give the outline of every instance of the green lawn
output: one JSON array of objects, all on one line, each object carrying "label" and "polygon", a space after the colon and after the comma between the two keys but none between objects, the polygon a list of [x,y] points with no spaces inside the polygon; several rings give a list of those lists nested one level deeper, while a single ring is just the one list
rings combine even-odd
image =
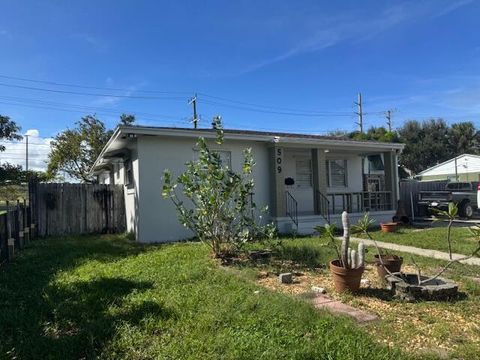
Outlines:
[{"label": "green lawn", "polygon": [[[349,320],[335,317],[315,310],[303,300],[271,291],[254,283],[248,277],[221,268],[209,255],[205,246],[195,243],[143,247],[128,241],[120,236],[86,236],[73,238],[53,238],[36,241],[23,251],[13,264],[0,271],[0,358],[35,359],[121,358],[136,359],[342,359],[402,359],[407,357],[398,351],[379,344],[366,329],[355,325]],[[307,248],[300,246],[287,254],[294,259],[318,260]]]},{"label": "green lawn", "polygon": [[[401,227],[394,233],[384,233],[379,230],[373,231],[371,234],[374,239],[380,241],[412,246],[422,248],[438,250],[448,252],[447,231],[445,227],[423,228],[405,227]],[[454,252],[469,255],[476,247],[478,241],[472,237],[467,227],[452,227],[452,248]],[[365,236],[354,235],[358,237],[363,237]]]}]

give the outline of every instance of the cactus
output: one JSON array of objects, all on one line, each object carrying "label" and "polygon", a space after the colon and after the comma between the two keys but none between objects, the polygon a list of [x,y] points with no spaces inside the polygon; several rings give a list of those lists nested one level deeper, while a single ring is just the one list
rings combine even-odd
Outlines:
[{"label": "cactus", "polygon": [[351,252],[351,260],[350,265],[351,269],[356,269],[357,267],[357,251],[352,249]]},{"label": "cactus", "polygon": [[343,236],[342,245],[341,249],[343,266],[346,268],[349,268],[350,259],[349,252],[350,230],[350,224],[348,214],[345,210],[342,214]]},{"label": "cactus", "polygon": [[342,262],[344,268],[353,269],[364,267],[365,263],[365,246],[363,242],[358,243],[358,250],[353,250],[349,247],[350,239],[350,226],[349,215],[345,210],[342,214],[343,234],[341,249]]},{"label": "cactus", "polygon": [[360,242],[358,245],[358,249],[357,253],[358,259],[357,263],[357,267],[364,267],[365,263],[365,246],[363,242]]},{"label": "cactus", "polygon": [[347,258],[346,264],[346,268],[351,268],[351,253],[352,249],[349,247],[347,250],[347,255],[346,260]]}]

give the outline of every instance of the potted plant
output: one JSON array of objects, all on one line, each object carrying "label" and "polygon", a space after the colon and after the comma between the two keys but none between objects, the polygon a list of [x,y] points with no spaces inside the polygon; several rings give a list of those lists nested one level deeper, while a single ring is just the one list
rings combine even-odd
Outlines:
[{"label": "potted plant", "polygon": [[382,232],[389,233],[395,232],[397,228],[397,223],[395,222],[388,222],[386,223],[382,223],[380,224]]},{"label": "potted plant", "polygon": [[[403,257],[398,256],[390,253],[377,247],[377,253],[374,257],[374,263],[376,267],[378,275],[380,279],[385,280],[385,277],[390,274],[398,273],[401,271],[401,267],[403,263]],[[365,234],[370,240],[374,240],[373,239],[369,231],[374,222],[374,220],[370,218],[368,213],[365,213],[364,215],[353,228],[354,232]]]},{"label": "potted plant", "polygon": [[348,214],[345,210],[342,214],[342,221],[344,234],[343,235],[341,250],[338,249],[335,238],[335,225],[328,224],[322,229],[317,229],[330,239],[330,243],[337,253],[337,259],[331,261],[329,265],[336,291],[341,292],[349,291],[354,292],[358,291],[364,269],[365,247],[363,242],[358,243],[358,249],[354,250],[349,247],[350,235],[350,226]]}]

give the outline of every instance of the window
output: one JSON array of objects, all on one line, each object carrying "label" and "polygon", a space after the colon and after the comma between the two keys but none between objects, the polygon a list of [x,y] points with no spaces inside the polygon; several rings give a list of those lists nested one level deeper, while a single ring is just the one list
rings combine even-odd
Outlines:
[{"label": "window", "polygon": [[311,159],[296,159],[296,183],[299,188],[313,187],[312,186],[312,164]]},{"label": "window", "polygon": [[327,183],[328,187],[347,187],[347,159],[342,159],[340,160],[327,160],[326,164],[327,174]]},{"label": "window", "polygon": [[382,157],[378,154],[376,155],[368,155],[367,157],[369,164],[369,171],[383,171],[384,169],[384,165],[382,159]]},{"label": "window", "polygon": [[133,176],[133,172],[132,163],[131,159],[127,159],[124,163],[125,181],[125,185],[129,187],[133,187],[134,183]]},{"label": "window", "polygon": [[[229,167],[227,168],[231,169],[231,153],[230,151],[218,150],[212,150],[220,156],[221,165],[224,166]],[[199,156],[199,152],[198,150],[194,150],[194,161],[197,161]]]}]

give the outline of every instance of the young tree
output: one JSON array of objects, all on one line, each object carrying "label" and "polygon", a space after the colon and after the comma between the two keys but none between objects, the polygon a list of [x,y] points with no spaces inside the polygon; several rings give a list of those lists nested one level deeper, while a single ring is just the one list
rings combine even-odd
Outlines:
[{"label": "young tree", "polygon": [[[13,121],[7,116],[0,115],[0,140],[22,140],[22,136],[18,134],[20,132],[21,128]],[[4,151],[5,150],[5,146],[1,145],[0,146],[0,151]]]},{"label": "young tree", "polygon": [[[172,200],[177,210],[180,222],[186,227],[193,231],[199,239],[210,246],[217,257],[226,252],[237,250],[246,242],[257,237],[273,237],[274,226],[270,224],[262,226],[257,224],[255,212],[256,206],[251,197],[254,189],[254,182],[252,176],[252,170],[255,164],[250,149],[245,149],[242,171],[240,174],[233,172],[228,165],[222,162],[219,153],[210,149],[204,138],[199,138],[197,144],[199,151],[198,160],[187,163],[187,169],[175,181],[167,169],[164,174],[163,196]],[[220,118],[216,117],[214,121],[214,127],[217,135],[216,140],[217,144],[223,144],[223,131]],[[184,197],[190,201],[190,205],[186,206],[175,190],[180,184]]]}]

